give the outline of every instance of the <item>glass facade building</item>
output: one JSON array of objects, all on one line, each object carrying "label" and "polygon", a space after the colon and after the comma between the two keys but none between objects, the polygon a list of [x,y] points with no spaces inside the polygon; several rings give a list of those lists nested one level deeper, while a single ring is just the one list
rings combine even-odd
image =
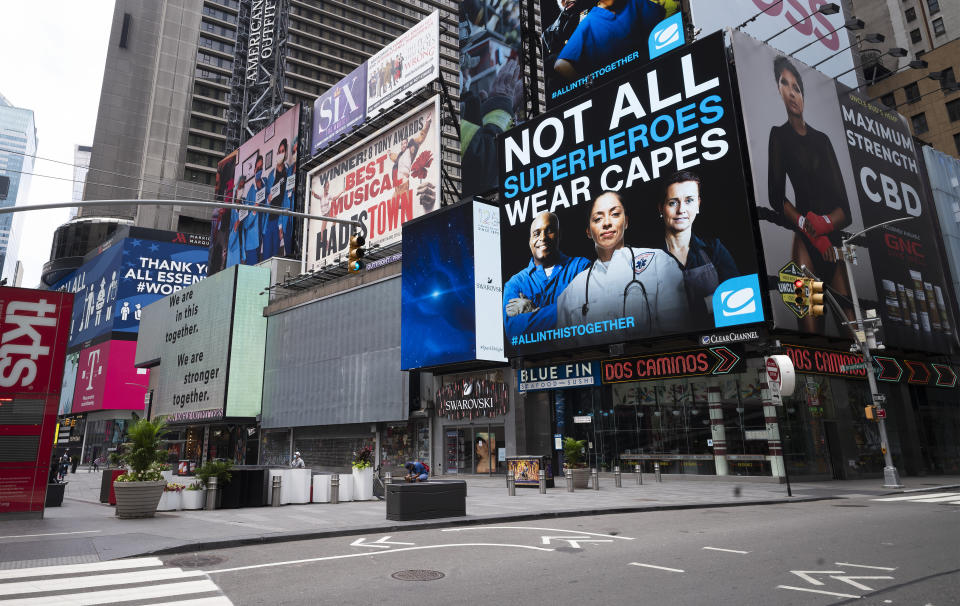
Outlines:
[{"label": "glass facade building", "polygon": [[[37,146],[37,134],[32,110],[15,107],[4,97],[0,94],[0,206],[7,207],[25,203],[27,199]],[[19,237],[21,230],[16,227],[23,221],[18,214],[0,214],[0,264],[3,278],[13,285],[19,247]]]}]

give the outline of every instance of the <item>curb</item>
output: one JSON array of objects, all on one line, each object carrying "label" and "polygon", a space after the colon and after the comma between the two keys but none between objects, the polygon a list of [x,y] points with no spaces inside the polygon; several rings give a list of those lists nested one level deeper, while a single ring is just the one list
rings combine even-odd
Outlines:
[{"label": "curb", "polygon": [[399,525],[395,523],[373,526],[311,532],[289,532],[230,539],[190,543],[123,557],[136,557],[181,554],[183,553],[297,541],[360,535],[375,532],[392,532],[478,525],[510,521],[521,521],[557,518],[698,509],[756,506],[834,500],[838,498],[833,496],[821,497],[809,496],[757,501],[749,501],[725,503],[703,503],[577,510],[506,515],[480,516],[466,518],[447,518]]}]

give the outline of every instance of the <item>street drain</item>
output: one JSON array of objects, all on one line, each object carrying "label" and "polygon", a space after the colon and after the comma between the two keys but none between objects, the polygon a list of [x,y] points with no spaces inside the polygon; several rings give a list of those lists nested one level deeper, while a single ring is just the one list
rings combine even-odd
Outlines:
[{"label": "street drain", "polygon": [[440,579],[446,576],[442,572],[431,570],[418,570],[405,570],[396,572],[391,575],[394,579],[405,581],[431,581]]},{"label": "street drain", "polygon": [[225,561],[226,558],[212,555],[190,555],[176,558],[167,561],[166,565],[184,568],[205,568],[219,564]]}]

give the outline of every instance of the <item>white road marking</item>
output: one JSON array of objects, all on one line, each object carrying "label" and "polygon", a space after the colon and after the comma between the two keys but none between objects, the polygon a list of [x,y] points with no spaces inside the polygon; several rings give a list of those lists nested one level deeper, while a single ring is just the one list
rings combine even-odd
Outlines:
[{"label": "white road marking", "polygon": [[791,573],[796,575],[808,582],[814,585],[820,586],[824,585],[824,583],[808,575],[817,574],[825,574],[829,575],[840,574],[845,574],[845,571],[800,571],[790,570]]},{"label": "white road marking", "polygon": [[164,601],[161,606],[233,606],[233,603],[225,596],[219,596],[215,597],[208,597],[165,602]]},{"label": "white road marking", "polygon": [[21,569],[10,569],[0,571],[0,581],[7,579],[47,576],[60,576],[69,574],[131,569],[163,566],[163,562],[158,558],[141,558],[125,560],[114,560],[102,562],[94,562],[81,564],[61,565]]},{"label": "white road marking", "polygon": [[388,540],[392,537],[388,535],[370,543],[366,543],[365,537],[360,538],[351,543],[351,546],[362,547],[373,547],[386,549],[390,549],[390,545],[415,545],[415,543],[401,542],[392,542]]},{"label": "white road marking", "polygon": [[733,553],[742,554],[746,554],[751,553],[748,551],[738,550],[706,546],[701,549],[716,551]]},{"label": "white road marking", "polygon": [[572,548],[580,549],[580,542],[593,542],[612,543],[612,539],[591,539],[586,536],[541,536],[542,544],[547,545],[551,543],[551,540],[560,540],[567,541]]},{"label": "white road marking", "polygon": [[792,586],[778,585],[777,588],[822,594],[847,598],[860,599],[862,596],[850,594],[846,594],[815,589],[795,587]]},{"label": "white road marking", "polygon": [[635,562],[631,562],[630,565],[649,568],[656,569],[673,572],[684,573],[684,570],[654,565]]},{"label": "white road marking", "polygon": [[279,562],[252,565],[206,571],[206,574],[216,574],[221,573],[289,565],[362,557],[370,557],[378,555],[438,548],[459,547],[508,547],[548,552],[554,552],[555,548],[548,548],[526,545],[487,543],[463,543],[461,544],[451,544],[420,546],[395,549],[385,551],[356,553]]},{"label": "white road marking", "polygon": [[0,536],[0,539],[25,538],[66,535],[79,534],[96,533],[101,532],[101,530],[89,530],[87,531],[59,532],[55,533],[32,534],[20,535],[14,535]]},{"label": "white road marking", "polygon": [[72,606],[79,606],[109,603],[131,600],[141,601],[155,598],[172,597],[188,597],[197,593],[220,591],[216,584],[208,580],[203,580],[163,584],[151,586],[142,586],[131,588],[106,590],[76,594],[49,596],[21,599],[15,601],[16,606],[48,606],[55,602]]},{"label": "white road marking", "polygon": [[918,498],[913,501],[914,502],[930,503],[947,502],[955,501],[958,497],[957,495],[953,495],[948,497]]},{"label": "white road marking", "polygon": [[895,571],[896,568],[876,566],[867,565],[863,565],[848,563],[836,562],[834,563],[838,566],[855,567],[862,568],[879,570],[888,571]]},{"label": "white road marking", "polygon": [[613,539],[632,540],[635,538],[623,536],[589,532],[585,531],[538,527],[512,526],[469,526],[467,527],[462,527],[442,529],[441,532],[453,532],[471,530],[496,529],[508,529],[531,530],[555,532],[563,532],[595,536]]},{"label": "white road marking", "polygon": [[5,596],[41,592],[79,589],[156,581],[167,581],[175,579],[197,577],[205,578],[204,573],[195,571],[185,572],[178,568],[159,568],[155,569],[111,574],[84,576],[67,576],[56,578],[44,578],[31,581],[9,582],[0,584],[0,596]]},{"label": "white road marking", "polygon": [[906,496],[891,497],[872,499],[874,501],[886,502],[899,501],[910,501],[938,497],[947,497],[960,498],[960,493],[936,493],[914,494]]},{"label": "white road marking", "polygon": [[856,582],[852,579],[893,579],[893,576],[831,576],[831,578],[841,581],[864,591],[873,591],[873,589],[861,583]]}]

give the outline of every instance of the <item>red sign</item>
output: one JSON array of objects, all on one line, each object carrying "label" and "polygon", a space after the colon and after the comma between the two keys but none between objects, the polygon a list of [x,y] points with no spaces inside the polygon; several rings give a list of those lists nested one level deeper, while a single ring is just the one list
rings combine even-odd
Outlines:
[{"label": "red sign", "polygon": [[4,412],[0,416],[0,451],[10,454],[22,453],[18,456],[5,456],[0,464],[0,514],[6,513],[41,517],[43,511],[57,411],[74,295],[67,293],[0,287],[0,405]]},{"label": "red sign", "polygon": [[780,370],[775,360],[769,358],[766,363],[768,377],[770,382],[779,384],[780,378]]},{"label": "red sign", "polygon": [[603,384],[698,376],[721,375],[740,370],[742,366],[742,356],[728,346],[713,347],[608,360],[601,361],[602,377]]},{"label": "red sign", "polygon": [[[848,351],[821,349],[794,345],[784,345],[785,352],[793,361],[796,372],[801,373],[831,375],[852,378],[866,379],[866,370],[863,365],[864,360],[862,354],[855,354]],[[844,369],[856,365],[860,365],[854,368]]]}]

